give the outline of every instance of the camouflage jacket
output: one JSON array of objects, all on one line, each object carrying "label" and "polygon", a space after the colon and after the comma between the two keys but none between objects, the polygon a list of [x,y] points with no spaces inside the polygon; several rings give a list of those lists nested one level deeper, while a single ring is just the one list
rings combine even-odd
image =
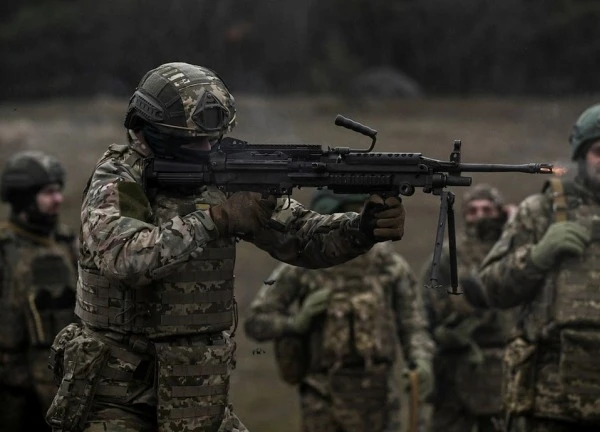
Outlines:
[{"label": "camouflage jacket", "polygon": [[[145,287],[177,274],[185,266],[186,271],[198,273],[198,280],[203,280],[201,272],[222,273],[228,280],[233,281],[234,239],[220,239],[207,211],[196,211],[224,201],[227,197],[214,187],[205,186],[177,194],[173,191],[159,189],[153,197],[144,190],[143,173],[146,161],[152,154],[144,143],[135,139],[131,145],[112,145],[98,163],[87,185],[81,212],[81,238],[79,265],[86,274],[97,274],[120,285],[120,291],[129,287]],[[357,213],[320,215],[308,210],[294,200],[280,198],[268,226],[251,238],[244,238],[279,260],[303,267],[316,268],[340,264],[368,250],[373,245],[358,229],[359,218]],[[219,254],[228,253],[227,268],[214,270],[215,260],[208,262],[213,252]],[[95,313],[84,299],[85,292],[78,292],[78,309],[83,314]],[[214,290],[214,287],[202,287],[204,291]],[[200,197],[204,200],[198,203],[196,197]]]},{"label": "camouflage jacket", "polygon": [[[532,247],[540,241],[550,225],[554,222],[553,199],[553,191],[549,188],[545,188],[544,192],[530,196],[519,205],[516,215],[507,225],[500,239],[494,246],[484,261],[480,272],[480,276],[485,288],[484,294],[486,303],[491,307],[508,308],[529,303],[540,294],[542,287],[553,271],[542,271],[533,264],[530,257]],[[574,200],[578,203],[587,203],[598,206],[598,199],[580,181],[570,182]]]},{"label": "camouflage jacket", "polygon": [[[519,332],[508,347],[505,363],[505,403],[509,411],[516,413],[528,412],[538,416],[599,425],[600,421],[597,406],[600,395],[600,374],[597,367],[600,342],[597,295],[598,285],[598,262],[600,258],[600,203],[597,196],[577,180],[573,182],[560,181],[538,194],[529,197],[522,202],[515,217],[508,225],[501,238],[484,261],[480,274],[485,287],[483,298],[473,300],[504,308],[521,304],[521,314],[518,324]],[[583,257],[562,256],[551,269],[544,271],[536,267],[531,260],[531,250],[542,238],[551,224],[565,220],[574,221],[590,229],[591,240]]]},{"label": "camouflage jacket", "polygon": [[[292,333],[290,322],[292,313],[309,293],[328,286],[335,290],[339,286],[342,293],[349,277],[360,277],[367,281],[371,280],[369,289],[375,289],[375,284],[382,283],[387,294],[385,307],[390,311],[393,318],[396,333],[404,353],[405,361],[412,364],[417,358],[430,362],[433,351],[433,344],[427,332],[424,307],[420,292],[416,287],[416,281],[406,261],[395,252],[392,245],[388,243],[376,244],[367,254],[341,265],[327,269],[307,271],[300,268],[284,264],[277,267],[264,285],[260,289],[250,307],[250,312],[245,323],[247,335],[259,341],[273,340]],[[322,368],[319,356],[323,335],[323,324],[317,321],[313,326],[309,336],[311,349],[309,370],[315,371]],[[369,267],[374,263],[384,263],[385,272],[369,270],[380,267]]]}]

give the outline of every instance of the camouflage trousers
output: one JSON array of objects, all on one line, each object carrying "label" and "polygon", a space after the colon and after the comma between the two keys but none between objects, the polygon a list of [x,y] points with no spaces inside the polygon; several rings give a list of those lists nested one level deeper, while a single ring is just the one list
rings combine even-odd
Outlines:
[{"label": "camouflage trousers", "polygon": [[512,419],[507,432],[570,432],[574,431],[581,432],[594,432],[599,430],[598,426],[585,426],[570,422],[558,420],[532,417],[519,416]]},{"label": "camouflage trousers", "polygon": [[64,357],[65,369],[61,385],[47,416],[48,422],[53,425],[55,431],[151,432],[248,432],[245,427],[233,412],[228,400],[230,371],[233,367],[235,346],[227,333],[173,338],[166,341],[152,342],[140,337],[106,332],[101,333],[85,328],[66,347]]},{"label": "camouflage trousers", "polygon": [[390,391],[389,365],[386,369],[372,375],[367,373],[362,369],[342,369],[334,373],[327,374],[310,374],[300,386],[300,394],[302,425],[302,432],[400,432],[400,413],[395,411],[400,405],[397,391]]}]

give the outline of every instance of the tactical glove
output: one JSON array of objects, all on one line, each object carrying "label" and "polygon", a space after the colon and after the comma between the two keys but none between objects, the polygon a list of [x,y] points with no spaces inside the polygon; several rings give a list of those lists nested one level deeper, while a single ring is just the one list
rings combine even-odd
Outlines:
[{"label": "tactical glove", "polygon": [[410,392],[410,375],[412,371],[417,373],[419,383],[418,388],[419,400],[424,401],[431,395],[434,389],[435,381],[431,362],[423,359],[416,359],[414,368],[410,369],[405,369],[403,373],[403,378],[407,384],[406,392]]},{"label": "tactical glove", "polygon": [[260,193],[250,192],[236,192],[229,197],[226,201],[210,208],[210,215],[219,233],[219,237],[227,237],[241,235],[251,235],[256,233],[266,225],[276,207],[277,201],[274,195],[264,199]]},{"label": "tactical glove", "polygon": [[299,334],[304,334],[309,330],[313,318],[325,312],[329,303],[329,299],[331,295],[331,289],[327,288],[322,288],[312,293],[306,297],[299,311],[292,317],[290,322],[293,331]]},{"label": "tactical glove", "polygon": [[405,210],[400,197],[389,197],[384,200],[380,195],[371,195],[367,200],[360,215],[360,219],[359,230],[373,241],[380,242],[391,240],[400,240],[403,236],[404,232]]},{"label": "tactical glove", "polygon": [[542,270],[549,270],[554,265],[561,255],[581,256],[584,252],[587,245],[591,239],[589,230],[585,227],[575,222],[568,221],[554,223],[550,226],[540,241],[531,249],[531,260],[535,266]]}]

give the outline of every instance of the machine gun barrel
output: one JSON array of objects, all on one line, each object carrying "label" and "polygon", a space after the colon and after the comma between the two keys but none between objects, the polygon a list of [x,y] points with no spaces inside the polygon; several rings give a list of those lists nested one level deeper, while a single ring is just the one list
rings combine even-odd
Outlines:
[{"label": "machine gun barrel", "polygon": [[515,165],[511,164],[489,164],[467,163],[461,163],[457,170],[461,172],[517,172],[528,173],[553,174],[553,165],[544,163],[535,163],[519,164]]}]

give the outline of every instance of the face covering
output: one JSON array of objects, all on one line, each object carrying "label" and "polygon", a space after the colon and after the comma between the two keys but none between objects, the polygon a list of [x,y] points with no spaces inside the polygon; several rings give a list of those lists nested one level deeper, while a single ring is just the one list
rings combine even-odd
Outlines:
[{"label": "face covering", "polygon": [[507,217],[505,213],[501,213],[501,215],[495,218],[483,218],[473,222],[467,222],[466,227],[467,235],[470,237],[475,238],[481,241],[495,241],[500,238],[505,222],[506,224]]}]

